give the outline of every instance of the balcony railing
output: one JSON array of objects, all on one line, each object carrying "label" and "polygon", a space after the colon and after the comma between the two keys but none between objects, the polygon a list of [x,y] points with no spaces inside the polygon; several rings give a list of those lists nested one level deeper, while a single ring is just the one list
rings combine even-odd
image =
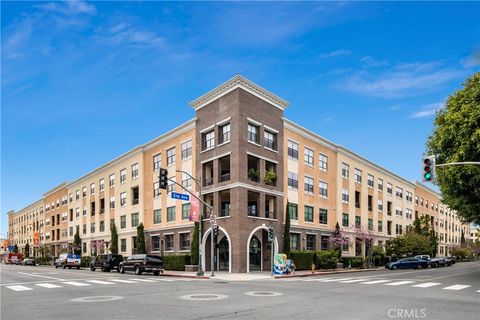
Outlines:
[{"label": "balcony railing", "polygon": [[133,205],[135,205],[139,203],[139,199],[137,198],[138,199],[133,199],[132,202]]},{"label": "balcony railing", "polygon": [[204,180],[204,186],[208,186],[213,185],[214,181],[213,182],[213,178],[208,178]]},{"label": "balcony railing", "polygon": [[251,216],[258,216],[258,211],[256,206],[248,206],[247,211],[248,215]]},{"label": "balcony railing", "polygon": [[231,176],[230,172],[228,173],[222,174],[220,177],[220,182],[222,182],[230,180]]}]

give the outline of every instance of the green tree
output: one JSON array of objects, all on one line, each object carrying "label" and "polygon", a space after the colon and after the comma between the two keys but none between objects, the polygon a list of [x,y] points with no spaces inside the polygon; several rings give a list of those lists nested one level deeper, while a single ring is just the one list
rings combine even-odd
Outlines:
[{"label": "green tree", "polygon": [[118,236],[116,228],[116,226],[114,223],[111,225],[110,240],[110,250],[112,254],[118,254]]},{"label": "green tree", "polygon": [[78,229],[77,228],[75,235],[74,234],[73,247],[73,253],[76,254],[81,254],[81,240]]},{"label": "green tree", "polygon": [[144,227],[143,223],[140,223],[137,227],[137,235],[136,239],[137,251],[138,254],[145,254],[146,252],[146,248],[144,231]]},{"label": "green tree", "polygon": [[28,243],[29,242],[27,242],[24,249],[25,253],[25,257],[28,258],[30,257],[30,247]]},{"label": "green tree", "polygon": [[461,247],[465,247],[466,246],[466,242],[464,232],[462,229],[461,233],[461,237],[460,241]]},{"label": "green tree", "polygon": [[432,249],[429,237],[427,236],[420,235],[414,232],[409,232],[404,235],[397,237],[393,239],[390,245],[387,249],[387,255],[394,255],[398,257],[407,256],[411,256],[423,254],[431,254]]},{"label": "green tree", "polygon": [[290,218],[289,207],[290,205],[288,201],[287,202],[285,218],[284,236],[283,239],[284,243],[283,244],[284,250],[283,250],[287,257],[290,255]]},{"label": "green tree", "polygon": [[[437,155],[437,164],[468,161],[479,161],[480,157],[480,73],[476,73],[464,82],[464,87],[448,98],[444,109],[439,112],[435,119],[433,133],[428,139],[426,153]],[[436,168],[437,177],[436,182],[439,186],[443,196],[442,202],[457,212],[463,222],[480,224],[480,165],[455,165]]]},{"label": "green tree", "polygon": [[193,234],[191,244],[190,254],[191,256],[191,262],[194,266],[199,264],[199,222],[195,222]]}]

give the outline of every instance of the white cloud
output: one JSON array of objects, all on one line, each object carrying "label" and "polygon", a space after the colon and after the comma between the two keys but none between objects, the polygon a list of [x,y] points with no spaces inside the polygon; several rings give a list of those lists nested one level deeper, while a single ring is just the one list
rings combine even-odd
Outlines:
[{"label": "white cloud", "polygon": [[375,74],[365,71],[359,71],[344,79],[336,86],[343,90],[364,95],[387,98],[396,98],[421,95],[426,92],[430,92],[435,90],[448,82],[464,76],[464,71],[442,67],[439,63],[433,62],[429,63],[421,63],[399,64],[380,74]]},{"label": "white cloud", "polygon": [[130,26],[125,23],[121,23],[111,27],[107,29],[102,28],[97,30],[96,38],[101,42],[111,45],[130,44],[128,45],[147,47],[164,47],[166,43],[165,39],[156,33],[148,30],[143,30]]},{"label": "white cloud", "polygon": [[442,103],[434,103],[422,107],[421,110],[418,111],[414,113],[410,116],[410,118],[414,118],[416,119],[428,117],[435,115],[437,112],[444,108],[444,104]]},{"label": "white cloud", "polygon": [[460,61],[463,67],[468,69],[471,68],[479,67],[480,65],[480,50],[477,50],[471,55],[467,57],[466,57]]},{"label": "white cloud", "polygon": [[388,65],[390,63],[386,60],[379,60],[370,56],[365,56],[360,59],[361,62],[364,63],[365,66],[372,67],[379,67]]},{"label": "white cloud", "polygon": [[326,53],[325,53],[318,55],[318,58],[323,59],[333,58],[335,57],[351,55],[352,52],[350,50],[344,49],[340,49],[338,50],[333,51]]},{"label": "white cloud", "polygon": [[72,1],[68,1],[57,3],[52,2],[36,6],[44,11],[58,13],[66,15],[75,15],[79,14],[92,15],[96,15],[96,8],[94,5],[78,0],[74,0]]}]

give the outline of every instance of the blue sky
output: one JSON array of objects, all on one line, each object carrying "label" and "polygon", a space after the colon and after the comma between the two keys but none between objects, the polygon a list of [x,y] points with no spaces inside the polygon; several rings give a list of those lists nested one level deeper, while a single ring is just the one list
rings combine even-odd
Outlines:
[{"label": "blue sky", "polygon": [[79,2],[2,2],[1,43],[1,184],[2,237],[7,234],[6,212],[11,209],[19,209],[41,197],[42,193],[66,180],[71,181],[122,153],[157,136],[194,116],[188,102],[239,73],[289,101],[288,118],[334,141],[411,180],[420,177],[419,160],[424,150],[425,141],[431,131],[435,112],[450,94],[460,87],[465,78],[479,70],[480,6],[479,2],[457,3],[446,2],[402,3],[380,2],[363,3],[327,2],[290,3],[286,2]]}]

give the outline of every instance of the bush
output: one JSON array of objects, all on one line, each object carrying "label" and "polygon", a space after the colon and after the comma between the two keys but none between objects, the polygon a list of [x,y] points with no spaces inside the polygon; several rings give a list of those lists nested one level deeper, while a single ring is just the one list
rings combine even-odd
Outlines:
[{"label": "bush", "polygon": [[190,255],[165,255],[163,256],[164,268],[165,270],[182,271],[186,270],[185,269],[185,265],[190,265],[191,263],[191,259]]},{"label": "bush", "polygon": [[353,268],[356,268],[363,267],[364,259],[363,257],[343,257],[342,259],[343,267],[348,269],[349,265]]},{"label": "bush", "polygon": [[37,257],[35,260],[36,264],[41,265],[51,265],[51,264],[53,260],[49,257]]},{"label": "bush", "polygon": [[92,257],[88,256],[82,256],[81,259],[81,267],[88,268],[90,265],[90,263],[92,259]]},{"label": "bush", "polygon": [[296,270],[307,270],[311,269],[311,266],[313,262],[314,256],[317,252],[313,251],[291,251],[289,259],[293,260],[295,267]]},{"label": "bush", "polygon": [[319,269],[336,269],[338,261],[338,252],[335,250],[328,250],[326,251],[320,251],[316,253],[317,257],[317,263],[316,268]]}]

